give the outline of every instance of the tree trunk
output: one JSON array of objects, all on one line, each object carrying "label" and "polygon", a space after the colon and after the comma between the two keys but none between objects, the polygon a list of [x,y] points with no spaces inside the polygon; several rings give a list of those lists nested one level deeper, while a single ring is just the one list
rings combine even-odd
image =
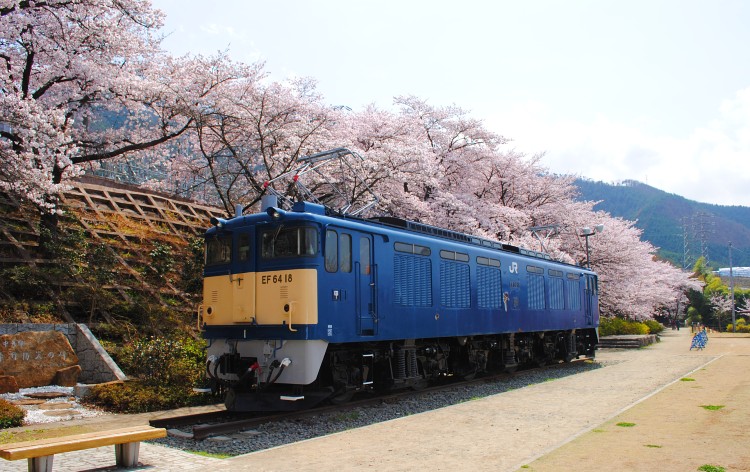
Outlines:
[{"label": "tree trunk", "polygon": [[[39,239],[39,247],[42,258],[55,258],[54,247],[59,235],[59,217],[58,213],[59,195],[55,194],[49,194],[44,197],[45,202],[51,206],[51,208],[42,210],[40,218]],[[53,184],[59,184],[62,180],[62,170],[55,166],[53,173]]]}]

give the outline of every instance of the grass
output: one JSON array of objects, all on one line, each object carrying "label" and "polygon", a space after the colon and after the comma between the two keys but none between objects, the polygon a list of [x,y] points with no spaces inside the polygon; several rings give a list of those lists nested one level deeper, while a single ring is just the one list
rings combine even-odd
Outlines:
[{"label": "grass", "polygon": [[725,468],[724,467],[705,464],[697,469],[698,471],[707,472],[725,472]]},{"label": "grass", "polygon": [[616,424],[616,426],[625,427],[633,427],[637,424],[634,423],[626,422],[620,422]]},{"label": "grass", "polygon": [[478,400],[485,398],[484,396],[471,396],[473,397],[462,399],[460,399],[459,402],[460,403],[468,402]]},{"label": "grass", "polygon": [[350,411],[352,412],[338,414],[338,415],[334,416],[334,421],[340,422],[354,420],[358,419],[360,415],[359,412],[355,411]]},{"label": "grass", "polygon": [[200,456],[205,457],[220,459],[225,459],[233,457],[232,455],[223,453],[211,453],[203,451],[196,451],[188,450],[189,453]]},{"label": "grass", "polygon": [[725,407],[723,406],[725,405],[701,405],[701,407],[707,410],[712,411],[717,411]]},{"label": "grass", "polygon": [[651,444],[646,444],[645,447],[652,448],[662,448],[663,446]]},{"label": "grass", "polygon": [[687,382],[691,382],[696,380],[692,378],[687,378],[687,377],[685,378],[681,378],[680,381]]}]

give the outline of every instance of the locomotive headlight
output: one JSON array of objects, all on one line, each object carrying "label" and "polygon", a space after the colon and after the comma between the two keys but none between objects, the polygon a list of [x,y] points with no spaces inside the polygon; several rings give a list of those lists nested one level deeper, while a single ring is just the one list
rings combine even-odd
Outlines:
[{"label": "locomotive headlight", "polygon": [[267,214],[273,219],[275,220],[279,220],[283,217],[285,212],[282,210],[278,209],[274,207],[270,207],[266,209]]},{"label": "locomotive headlight", "polygon": [[221,218],[213,217],[210,218],[210,223],[220,229],[223,228],[227,221]]}]

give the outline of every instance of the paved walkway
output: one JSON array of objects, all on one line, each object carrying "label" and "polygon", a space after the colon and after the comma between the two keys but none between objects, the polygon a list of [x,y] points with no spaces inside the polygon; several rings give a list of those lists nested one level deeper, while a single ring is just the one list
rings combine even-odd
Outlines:
[{"label": "paved walkway", "polygon": [[[214,471],[291,471],[362,470],[405,471],[420,470],[442,471],[469,470],[515,471],[591,430],[642,401],[652,401],[666,386],[713,362],[736,342],[750,346],[750,339],[734,339],[731,344],[713,336],[706,350],[690,351],[690,330],[664,332],[661,343],[637,350],[603,350],[598,353],[598,360],[606,366],[573,376],[555,380],[433,411],[224,460],[203,457],[153,444],[142,443],[140,459],[143,466],[135,470],[176,471],[207,469]],[[56,455],[54,470],[62,472],[115,470],[113,447]],[[0,471],[26,471],[26,461],[8,462],[0,461]],[[750,369],[739,372],[726,372],[739,382],[750,378]]]}]

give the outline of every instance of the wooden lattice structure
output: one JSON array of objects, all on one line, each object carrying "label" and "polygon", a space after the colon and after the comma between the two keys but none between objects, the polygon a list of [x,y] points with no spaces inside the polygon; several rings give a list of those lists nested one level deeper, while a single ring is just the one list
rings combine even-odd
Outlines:
[{"label": "wooden lattice structure", "polygon": [[[204,233],[212,216],[223,216],[222,210],[173,197],[97,178],[85,177],[74,182],[72,188],[61,195],[61,208],[65,211],[64,225],[83,232],[88,243],[107,247],[116,261],[112,269],[116,274],[107,290],[128,302],[133,291],[148,293],[153,300],[163,304],[165,296],[173,300],[173,304],[186,309],[196,294],[187,294],[180,290],[168,276],[155,279],[150,253],[157,243],[170,246],[178,263],[174,271],[180,271],[180,260],[184,258],[190,241]],[[40,250],[39,212],[8,194],[0,194],[0,269],[22,265],[37,268],[53,265],[55,261],[43,256]],[[80,285],[83,281],[74,279],[50,281],[50,286],[62,287]],[[69,321],[73,321],[69,308],[63,303],[57,307],[61,315]],[[13,295],[4,290],[0,294],[0,298],[13,301]],[[46,299],[56,298],[51,292],[39,294]]]}]

